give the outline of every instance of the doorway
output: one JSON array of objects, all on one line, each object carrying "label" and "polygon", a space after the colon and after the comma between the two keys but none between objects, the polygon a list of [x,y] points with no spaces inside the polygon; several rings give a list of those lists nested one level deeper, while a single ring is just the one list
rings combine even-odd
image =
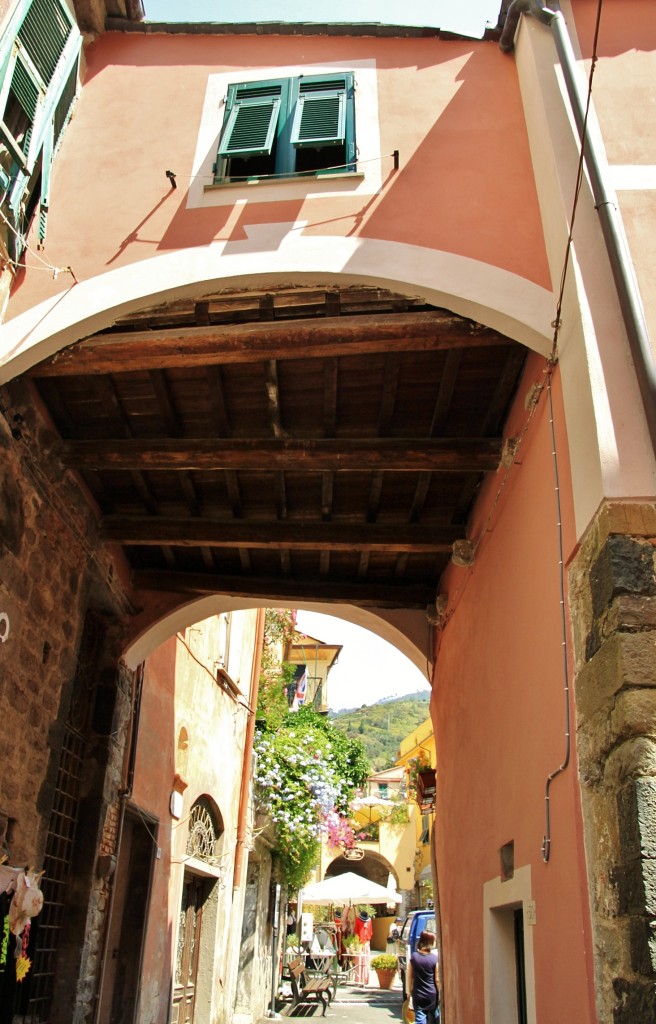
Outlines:
[{"label": "doorway", "polygon": [[504,881],[499,878],[490,881],[484,886],[485,974],[485,1024],[536,1024],[535,988],[533,952],[533,923],[535,916],[531,888],[530,867],[515,869],[513,876]]},{"label": "doorway", "polygon": [[179,917],[171,1018],[172,1024],[194,1024],[198,986],[198,972],[204,909],[213,881],[185,871],[182,896]]},{"label": "doorway", "polygon": [[136,1019],[151,881],[156,849],[154,840],[156,823],[153,819],[146,823],[139,812],[126,808],[116,871],[114,898],[102,984],[101,1004],[98,1018],[99,1024],[132,1024]]}]

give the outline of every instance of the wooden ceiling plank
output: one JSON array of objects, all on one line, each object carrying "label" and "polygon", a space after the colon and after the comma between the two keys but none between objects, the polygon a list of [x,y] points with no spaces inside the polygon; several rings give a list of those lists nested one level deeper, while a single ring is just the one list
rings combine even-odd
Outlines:
[{"label": "wooden ceiling plank", "polygon": [[464,529],[432,525],[373,524],[369,525],[316,522],[225,522],[199,517],[178,518],[145,516],[105,516],[101,523],[101,535],[107,541],[136,546],[152,546],[167,545],[185,547],[245,548],[271,550],[313,550],[319,548],[336,551],[379,551],[450,552],[453,542],[464,536]]},{"label": "wooden ceiling plank", "polygon": [[286,487],[284,472],[280,471],[275,473],[275,498],[277,519],[281,521],[287,520],[288,516],[288,509]]},{"label": "wooden ceiling plank", "polygon": [[415,490],[412,503],[408,517],[409,523],[416,523],[419,519],[424,508],[429,491],[432,478],[432,472],[420,473]]},{"label": "wooden ceiling plank", "polygon": [[462,359],[463,349],[448,351],[445,360],[444,368],[441,377],[432,418],[429,435],[433,437],[441,435],[447,426],[449,410],[452,402],[457,379]]},{"label": "wooden ceiling plank", "polygon": [[324,436],[328,438],[334,437],[337,431],[338,374],[338,362],[336,358],[330,358],[325,361],[324,366],[323,391],[323,420]]},{"label": "wooden ceiling plank", "polygon": [[387,585],[334,580],[318,581],[315,576],[308,580],[297,576],[291,578],[226,576],[218,574],[189,573],[140,570],[132,573],[133,584],[139,590],[148,590],[203,594],[226,594],[238,597],[258,598],[268,602],[299,602],[305,600],[318,601],[322,603],[352,603],[364,607],[411,608],[426,609],[434,599],[436,586],[423,584]]},{"label": "wooden ceiling plank", "polygon": [[127,373],[142,370],[258,362],[270,359],[324,358],[334,356],[392,351],[416,351],[508,345],[508,339],[492,330],[447,312],[438,310],[379,315],[375,314],[195,327],[181,326],[165,329],[97,334],[66,349],[28,371],[34,377],[53,377],[70,375]]},{"label": "wooden ceiling plank", "polygon": [[166,433],[170,437],[181,437],[180,423],[174,407],[166,376],[162,370],[149,370],[149,377]]},{"label": "wooden ceiling plank", "polygon": [[228,416],[222,370],[219,366],[208,366],[205,370],[205,375],[208,387],[210,409],[217,433],[224,437],[229,437],[232,432]]},{"label": "wooden ceiling plank", "polygon": [[275,438],[280,438],[284,436],[285,432],[282,425],[281,416],[280,389],[279,390],[277,368],[275,360],[269,360],[265,365],[265,384],[266,390],[269,421],[272,433]]},{"label": "wooden ceiling plank", "polygon": [[330,472],[324,472],[322,475],[322,488],[321,513],[323,521],[330,521],[333,513],[334,489],[334,474]]},{"label": "wooden ceiling plank", "polygon": [[395,406],[398,389],[400,368],[400,355],[397,351],[386,355],[385,360],[385,372],[380,405],[378,431],[380,436],[384,436],[389,433]]},{"label": "wooden ceiling plank", "polygon": [[187,470],[175,475],[178,480],[184,497],[190,512],[194,516],[199,516],[201,512],[198,494],[191,475]]},{"label": "wooden ceiling plank", "polygon": [[407,568],[408,560],[408,552],[401,552],[396,560],[394,568],[394,579],[397,581],[401,581],[404,579]]},{"label": "wooden ceiling plank", "polygon": [[197,438],[193,439],[144,439],[105,441],[70,441],[61,443],[60,456],[66,466],[79,469],[190,470],[203,471],[229,469],[266,471],[287,470],[323,472],[393,470],[399,472],[474,472],[496,470],[500,461],[502,442],[497,438],[408,438],[322,439],[230,439]]},{"label": "wooden ceiling plank", "polygon": [[237,519],[241,519],[243,515],[243,504],[238,474],[235,470],[225,470],[224,477],[229,501],[233,515]]},{"label": "wooden ceiling plank", "polygon": [[482,425],[481,434],[485,436],[493,432],[498,433],[501,419],[505,413],[511,398],[515,390],[522,365],[526,357],[526,351],[521,345],[516,345],[510,350],[501,375],[498,380],[495,392]]},{"label": "wooden ceiling plank", "polygon": [[372,523],[376,521],[380,508],[384,478],[384,473],[381,471],[375,471],[371,477],[366,516],[367,523]]}]

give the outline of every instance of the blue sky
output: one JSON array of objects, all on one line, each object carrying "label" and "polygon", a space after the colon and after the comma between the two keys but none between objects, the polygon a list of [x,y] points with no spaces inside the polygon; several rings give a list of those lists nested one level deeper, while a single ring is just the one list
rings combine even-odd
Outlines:
[{"label": "blue sky", "polygon": [[331,0],[327,5],[314,0],[144,0],[148,20],[187,22],[193,21],[240,22],[300,21],[307,22],[345,21],[374,22],[437,27],[477,38],[482,36],[487,22],[496,23],[502,0],[378,0]]}]

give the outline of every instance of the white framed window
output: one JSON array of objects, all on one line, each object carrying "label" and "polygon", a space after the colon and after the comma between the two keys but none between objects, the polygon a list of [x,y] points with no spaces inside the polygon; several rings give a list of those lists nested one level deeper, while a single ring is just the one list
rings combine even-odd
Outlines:
[{"label": "white framed window", "polygon": [[[382,186],[384,157],[381,153],[376,64],[371,59],[344,64],[340,62],[263,68],[210,74],[208,78],[187,200],[187,208],[239,205],[245,201],[278,202],[316,197],[377,194]],[[251,174],[245,163],[236,167],[245,174],[234,173],[235,165],[226,166],[224,161],[244,158],[228,151],[233,140],[230,119],[234,105],[231,98],[241,93],[241,99],[258,100],[257,88],[269,89],[277,83],[283,83],[277,115],[265,94],[260,111],[263,122],[259,144],[264,151],[282,124],[280,111],[287,110],[287,140],[283,139],[287,163],[279,176],[265,152],[265,172]],[[333,135],[320,123],[322,114],[336,127]],[[319,139],[311,134],[317,123],[325,135]],[[337,98],[340,80],[344,83],[344,100]],[[339,135],[342,122],[345,130],[344,144]],[[311,166],[312,161],[325,162],[325,166]],[[309,166],[309,174],[298,172]],[[300,113],[297,101],[303,96]]]}]

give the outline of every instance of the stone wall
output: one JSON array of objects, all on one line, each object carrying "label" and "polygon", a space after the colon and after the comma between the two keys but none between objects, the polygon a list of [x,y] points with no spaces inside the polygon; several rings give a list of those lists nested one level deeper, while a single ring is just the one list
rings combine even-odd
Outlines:
[{"label": "stone wall", "polygon": [[[61,784],[62,744],[73,734],[81,738],[81,781],[76,799],[79,820],[68,855],[68,877],[56,883],[67,904],[65,926],[61,927],[52,1020],[90,1020],[96,988],[106,895],[96,871],[96,855],[108,809],[114,805],[121,782],[130,713],[131,673],[117,672],[129,608],[111,556],[97,541],[94,517],[79,482],[58,464],[48,423],[40,417],[30,385],[19,383],[0,390],[0,634],[0,802],[0,838],[12,863],[48,867],[48,826],[56,827],[52,803]],[[53,872],[47,869],[43,884],[46,897],[43,915],[52,912]],[[92,619],[94,638],[91,644],[85,642]]]},{"label": "stone wall", "polygon": [[602,506],[569,569],[576,670],[575,690],[577,714],[578,749],[595,950],[595,981],[600,1024],[635,1024],[639,1021],[656,1020],[656,578],[654,567],[656,536],[656,504],[611,502]]}]

